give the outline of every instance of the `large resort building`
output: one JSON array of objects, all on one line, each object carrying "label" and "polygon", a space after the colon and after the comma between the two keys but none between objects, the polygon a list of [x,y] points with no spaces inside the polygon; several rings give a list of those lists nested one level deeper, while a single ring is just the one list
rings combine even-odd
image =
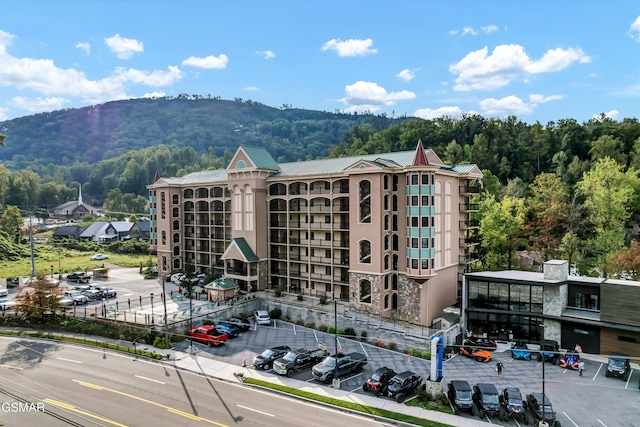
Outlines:
[{"label": "large resort building", "polygon": [[416,151],[408,151],[278,164],[264,148],[240,145],[226,169],[192,173],[182,177],[159,178],[149,187],[151,210],[151,242],[158,255],[160,274],[183,270],[191,264],[196,272],[216,270],[222,275],[235,280],[244,292],[270,289],[309,294],[348,301],[354,308],[387,318],[399,319],[428,326],[461,296],[462,275],[476,259],[474,231],[476,227],[470,216],[476,209],[469,199],[481,186],[482,173],[476,165],[445,165],[431,148],[426,150],[418,140]]}]

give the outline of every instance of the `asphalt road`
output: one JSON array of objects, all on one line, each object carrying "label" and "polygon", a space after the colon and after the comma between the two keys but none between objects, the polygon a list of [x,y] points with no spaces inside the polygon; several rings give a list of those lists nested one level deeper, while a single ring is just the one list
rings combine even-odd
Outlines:
[{"label": "asphalt road", "polygon": [[[39,340],[8,337],[1,337],[0,342],[0,369],[2,369],[0,403],[0,424],[20,426],[96,425],[105,426],[182,426],[215,425],[221,427],[239,425],[252,427],[265,426],[292,427],[301,425],[301,414],[304,414],[304,426],[348,425],[355,427],[382,425],[364,417],[347,414],[321,406],[252,388],[242,384],[222,382],[191,372],[175,370],[160,363],[137,360],[133,357],[77,346]],[[16,396],[35,405],[41,405],[47,412],[32,411],[12,412],[9,404],[17,401]]]}]

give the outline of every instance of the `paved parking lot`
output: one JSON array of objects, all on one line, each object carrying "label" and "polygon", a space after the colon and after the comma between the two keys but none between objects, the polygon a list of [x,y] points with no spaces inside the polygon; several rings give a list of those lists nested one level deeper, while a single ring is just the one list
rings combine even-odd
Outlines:
[{"label": "paved parking lot", "polygon": [[[633,370],[628,382],[618,378],[605,377],[606,363],[586,360],[584,376],[579,378],[577,371],[563,369],[548,362],[545,366],[545,392],[550,399],[562,426],[585,427],[638,427],[640,418],[640,391],[638,387],[640,372]],[[198,344],[193,345],[200,356],[210,355],[241,367],[244,361],[252,367],[253,357],[269,347],[288,344],[291,348],[316,348],[320,343],[325,343],[330,352],[334,352],[334,339],[331,335],[283,322],[277,321],[274,327],[261,326],[243,333],[222,346],[211,348]],[[542,363],[535,361],[514,361],[508,349],[502,351],[498,348],[493,354],[493,361],[486,364],[458,355],[444,362],[444,385],[455,379],[467,380],[471,385],[481,382],[494,383],[499,390],[508,387],[518,387],[523,395],[542,391]],[[338,343],[343,352],[357,351],[367,354],[369,361],[363,372],[341,379],[341,389],[363,394],[362,385],[374,370],[383,366],[391,367],[397,372],[411,370],[426,378],[429,374],[430,362],[352,340],[339,338]],[[305,371],[294,375],[296,379],[313,382],[311,371]],[[495,364],[499,359],[504,363],[503,379],[498,379]],[[484,420],[499,425],[521,425],[512,419],[506,423],[494,418]],[[184,350],[190,345],[187,341],[175,347],[179,350]],[[464,417],[472,418],[470,414],[460,414]]]}]

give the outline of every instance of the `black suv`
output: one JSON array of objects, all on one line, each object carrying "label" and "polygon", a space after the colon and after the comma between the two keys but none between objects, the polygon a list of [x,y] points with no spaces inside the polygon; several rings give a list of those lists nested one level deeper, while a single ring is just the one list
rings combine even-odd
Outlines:
[{"label": "black suv", "polygon": [[500,410],[500,418],[503,422],[507,422],[509,418],[518,419],[526,425],[529,423],[529,417],[526,410],[522,396],[518,388],[506,388],[501,391],[499,398],[501,407]]},{"label": "black suv", "polygon": [[282,357],[292,349],[288,346],[277,346],[264,351],[259,355],[255,357],[253,363],[256,368],[261,369],[267,370],[271,368],[274,361]]},{"label": "black suv", "polygon": [[608,365],[606,373],[606,377],[614,376],[615,377],[622,377],[625,381],[628,379],[630,372],[630,363],[629,358],[625,355],[618,353],[612,353],[609,358]]},{"label": "black suv", "polygon": [[470,385],[467,381],[461,380],[454,380],[449,383],[447,395],[454,411],[455,416],[461,411],[471,412],[473,407],[472,390]]},{"label": "black suv", "polygon": [[481,418],[485,416],[498,416],[499,414],[500,406],[498,392],[495,385],[487,383],[478,383],[473,388],[473,401],[475,404],[472,408],[472,414]]},{"label": "black suv", "polygon": [[84,283],[89,283],[90,279],[90,276],[85,273],[81,272],[75,272],[73,273],[69,273],[67,276],[67,281],[71,282]]},{"label": "black suv", "polygon": [[396,375],[389,381],[386,392],[387,396],[394,398],[398,403],[402,403],[406,397],[415,393],[418,388],[425,388],[422,377],[411,371],[405,371]]},{"label": "black suv", "polygon": [[371,375],[363,385],[363,391],[372,391],[376,397],[377,396],[386,392],[386,388],[391,378],[393,378],[396,374],[394,370],[387,367],[383,367],[379,368],[374,372]]},{"label": "black suv", "polygon": [[540,351],[537,357],[537,361],[541,361],[544,359],[545,362],[552,362],[552,364],[557,365],[559,360],[559,345],[557,341],[551,340],[544,340],[540,347]]},{"label": "black suv", "polygon": [[542,393],[531,393],[526,396],[526,402],[527,408],[531,410],[535,420],[541,421],[543,417],[550,427],[561,427],[560,422],[556,418],[556,414],[553,410],[551,403],[546,394],[544,397],[544,405],[541,405],[542,399]]}]

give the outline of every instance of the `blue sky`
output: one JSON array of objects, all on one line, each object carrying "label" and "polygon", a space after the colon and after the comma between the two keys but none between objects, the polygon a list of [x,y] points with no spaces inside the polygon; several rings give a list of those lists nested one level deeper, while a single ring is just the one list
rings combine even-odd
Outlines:
[{"label": "blue sky", "polygon": [[572,117],[582,123],[603,113],[616,120],[640,116],[640,2],[634,1],[395,1],[107,1],[1,1],[0,10],[0,120],[67,108],[74,108],[115,100],[154,96],[175,96],[182,93],[248,99],[279,108],[283,103],[297,108],[326,111],[363,111],[428,118],[475,113],[488,117],[516,116],[527,123],[555,121]]}]

